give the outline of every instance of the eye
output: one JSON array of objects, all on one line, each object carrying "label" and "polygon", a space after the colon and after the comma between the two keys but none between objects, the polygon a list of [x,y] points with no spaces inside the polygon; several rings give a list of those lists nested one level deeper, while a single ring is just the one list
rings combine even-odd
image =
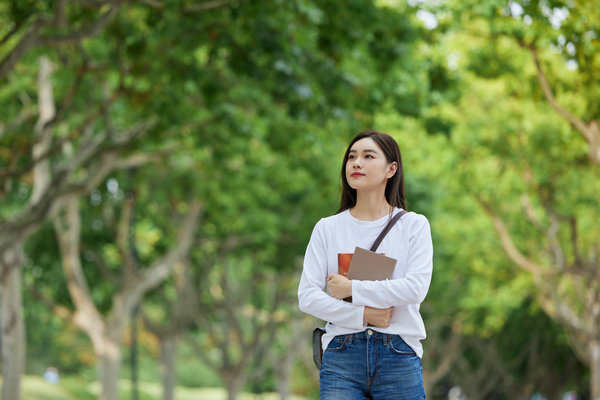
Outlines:
[{"label": "eye", "polygon": [[351,160],[355,158],[355,156],[351,154],[351,155],[348,156],[348,160]]},{"label": "eye", "polygon": [[374,158],[371,154],[367,154],[366,156],[365,154],[365,158]]}]

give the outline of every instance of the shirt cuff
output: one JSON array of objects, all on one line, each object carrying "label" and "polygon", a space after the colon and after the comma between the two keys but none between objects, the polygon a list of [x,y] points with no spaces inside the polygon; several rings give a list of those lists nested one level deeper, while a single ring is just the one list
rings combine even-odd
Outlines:
[{"label": "shirt cuff", "polygon": [[365,306],[366,305],[365,300],[361,295],[361,282],[358,280],[352,280],[352,303],[355,305]]}]

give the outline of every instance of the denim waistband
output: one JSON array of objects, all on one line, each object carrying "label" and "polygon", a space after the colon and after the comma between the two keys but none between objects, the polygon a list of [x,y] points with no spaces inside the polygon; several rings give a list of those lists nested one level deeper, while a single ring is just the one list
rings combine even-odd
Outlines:
[{"label": "denim waistband", "polygon": [[335,336],[339,338],[343,338],[349,344],[351,344],[353,340],[382,340],[384,345],[387,345],[391,338],[395,337],[399,337],[399,335],[394,335],[390,334],[382,333],[370,328],[369,328],[364,331],[345,335],[341,335]]}]

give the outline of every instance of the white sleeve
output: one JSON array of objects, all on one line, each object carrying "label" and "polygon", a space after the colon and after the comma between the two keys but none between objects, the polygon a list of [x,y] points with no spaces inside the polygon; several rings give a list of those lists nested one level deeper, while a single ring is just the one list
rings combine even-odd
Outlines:
[{"label": "white sleeve", "polygon": [[316,225],[311,236],[304,259],[303,269],[298,290],[299,309],[320,319],[347,328],[360,330],[365,328],[363,321],[364,307],[337,299],[331,296],[324,291],[326,284],[328,271],[327,264],[327,245],[325,227],[322,219]]},{"label": "white sleeve", "polygon": [[406,275],[400,278],[382,281],[352,281],[352,294],[353,304],[381,308],[413,304],[419,304],[425,299],[431,280],[433,265],[433,248],[429,223],[424,216],[420,215],[413,223],[409,237]]}]

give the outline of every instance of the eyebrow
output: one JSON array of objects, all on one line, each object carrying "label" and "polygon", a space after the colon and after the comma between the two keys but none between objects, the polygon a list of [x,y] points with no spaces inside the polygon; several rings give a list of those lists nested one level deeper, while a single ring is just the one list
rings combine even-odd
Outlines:
[{"label": "eyebrow", "polygon": [[[366,153],[372,153],[379,154],[376,150],[372,149],[366,149],[361,152]],[[357,150],[350,150],[349,153],[357,153]]]}]

